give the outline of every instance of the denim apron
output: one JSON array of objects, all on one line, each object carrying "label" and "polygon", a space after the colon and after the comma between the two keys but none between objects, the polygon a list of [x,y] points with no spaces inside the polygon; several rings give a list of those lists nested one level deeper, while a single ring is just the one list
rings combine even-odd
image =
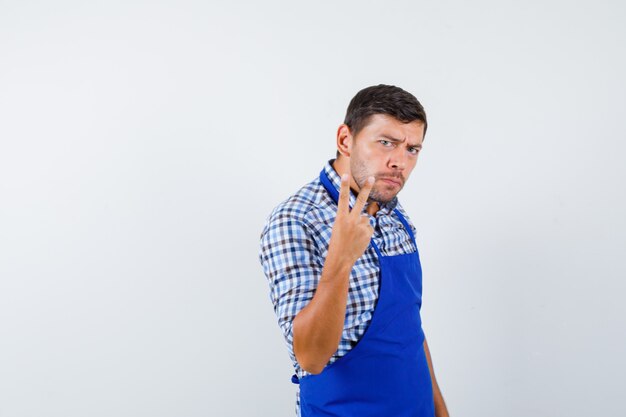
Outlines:
[{"label": "denim apron", "polygon": [[[367,329],[356,345],[343,356],[325,367],[321,373],[308,375],[298,379],[296,375],[292,375],[292,382],[300,385],[300,417],[324,416],[349,417],[434,417],[434,405],[431,379],[423,345],[425,337],[421,325],[420,313],[422,288],[422,273],[418,252],[392,256],[383,256],[372,238],[371,243],[378,256],[380,271],[379,294],[373,316]],[[319,179],[336,203],[340,194],[322,169]],[[415,243],[415,238],[409,225],[397,208],[395,212]]]}]

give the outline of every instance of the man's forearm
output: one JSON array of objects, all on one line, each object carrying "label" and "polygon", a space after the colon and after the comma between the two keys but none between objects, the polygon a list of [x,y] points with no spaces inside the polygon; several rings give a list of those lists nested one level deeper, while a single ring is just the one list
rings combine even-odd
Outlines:
[{"label": "man's forearm", "polygon": [[353,265],[346,261],[338,254],[329,252],[323,268],[321,277],[313,297],[307,306],[300,311],[293,320],[293,345],[296,358],[303,369],[313,374],[320,373],[332,355],[336,351],[341,340],[345,318],[350,273]]},{"label": "man's forearm", "polygon": [[425,338],[423,344],[426,357],[428,364],[432,384],[435,409],[435,417],[449,417],[448,411],[440,389],[436,380],[434,370],[430,353],[426,339]]}]

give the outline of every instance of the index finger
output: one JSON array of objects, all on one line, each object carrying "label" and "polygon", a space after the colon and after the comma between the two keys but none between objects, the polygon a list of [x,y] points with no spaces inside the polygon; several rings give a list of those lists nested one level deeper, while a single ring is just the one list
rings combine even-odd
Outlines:
[{"label": "index finger", "polygon": [[344,215],[349,213],[349,208],[350,186],[350,180],[349,175],[344,173],[341,178],[341,183],[338,202],[338,214],[342,214]]},{"label": "index finger", "polygon": [[375,177],[371,176],[366,180],[364,187],[360,190],[353,208],[352,211],[358,213],[355,215],[360,215],[360,214],[364,207],[368,199],[371,190],[375,181]]}]

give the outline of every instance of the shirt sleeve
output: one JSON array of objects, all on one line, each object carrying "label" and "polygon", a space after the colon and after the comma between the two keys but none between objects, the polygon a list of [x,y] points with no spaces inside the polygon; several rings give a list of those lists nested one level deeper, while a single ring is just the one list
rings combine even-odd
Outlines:
[{"label": "shirt sleeve", "polygon": [[269,285],[269,294],[276,315],[291,356],[294,362],[292,323],[295,317],[312,299],[322,273],[323,263],[312,232],[303,220],[294,218],[287,213],[279,212],[270,216],[261,235],[261,242],[259,258]]}]

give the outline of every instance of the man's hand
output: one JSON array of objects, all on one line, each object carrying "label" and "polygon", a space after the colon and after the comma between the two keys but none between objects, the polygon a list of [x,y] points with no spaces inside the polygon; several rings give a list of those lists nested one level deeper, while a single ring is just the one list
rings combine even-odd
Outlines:
[{"label": "man's hand", "polygon": [[445,402],[435,376],[434,369],[431,356],[428,345],[426,339],[424,339],[423,345],[430,373],[433,391],[433,396],[435,408],[435,417],[449,417],[449,413]]},{"label": "man's hand", "polygon": [[365,250],[369,245],[374,230],[370,224],[368,216],[361,213],[368,199],[369,195],[374,183],[374,177],[369,177],[365,185],[360,191],[357,197],[356,202],[351,211],[349,207],[350,187],[350,174],[343,174],[341,181],[341,185],[338,202],[338,209],[336,218],[333,226],[331,238],[329,242],[329,253],[339,251],[346,260],[352,266],[363,254]]}]

